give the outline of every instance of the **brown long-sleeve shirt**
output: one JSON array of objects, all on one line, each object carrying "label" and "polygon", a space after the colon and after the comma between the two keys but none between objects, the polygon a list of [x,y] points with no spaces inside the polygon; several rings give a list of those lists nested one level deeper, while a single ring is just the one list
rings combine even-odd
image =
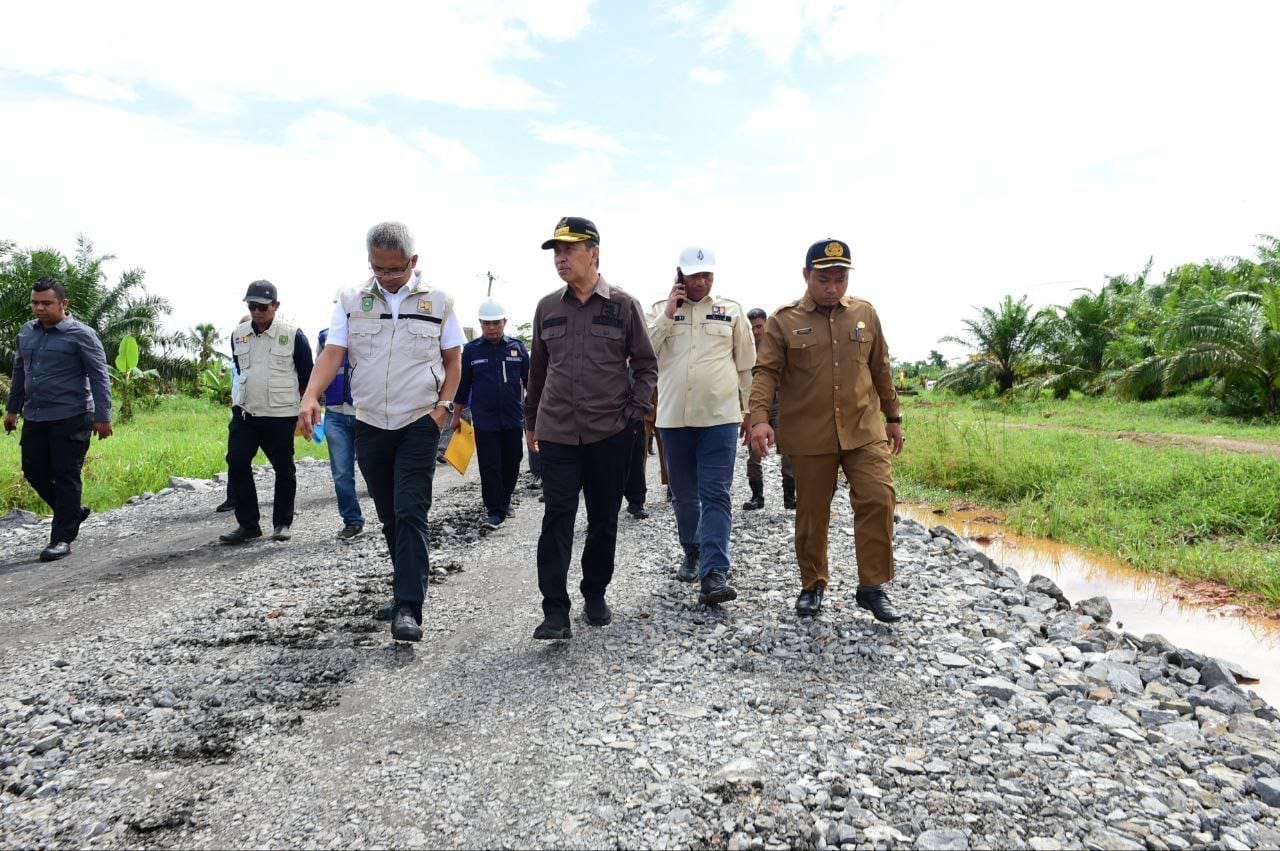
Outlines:
[{"label": "brown long-sleeve shirt", "polygon": [[778,452],[787,455],[835,454],[887,439],[882,416],[899,416],[899,400],[893,384],[888,350],[875,309],[867,302],[849,295],[831,309],[820,308],[807,296],[780,308],[768,318],[754,368],[750,408],[752,426],[768,422],[775,391],[782,390],[778,432]]},{"label": "brown long-sleeve shirt", "polygon": [[657,382],[657,360],[647,331],[645,313],[635,298],[600,278],[585,304],[566,285],[540,299],[533,318],[530,378],[525,403],[526,428],[535,432],[539,440],[577,445],[594,443],[616,434],[631,421],[646,417]]}]

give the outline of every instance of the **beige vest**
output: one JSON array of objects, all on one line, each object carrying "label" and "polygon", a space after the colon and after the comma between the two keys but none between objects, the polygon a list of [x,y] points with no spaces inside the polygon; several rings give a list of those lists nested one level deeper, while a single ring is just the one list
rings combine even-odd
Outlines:
[{"label": "beige vest", "polygon": [[239,367],[240,379],[233,404],[242,408],[247,415],[266,417],[297,417],[299,410],[299,380],[293,358],[296,328],[276,317],[271,326],[261,334],[255,334],[251,322],[242,323],[233,333],[233,350]]},{"label": "beige vest", "polygon": [[358,420],[381,429],[392,430],[402,428],[430,412],[438,400],[445,378],[440,345],[444,322],[452,312],[454,302],[443,290],[430,287],[416,275],[395,321],[380,289],[372,278],[360,287],[343,290],[338,296],[348,320],[348,356],[351,364],[350,389]]}]

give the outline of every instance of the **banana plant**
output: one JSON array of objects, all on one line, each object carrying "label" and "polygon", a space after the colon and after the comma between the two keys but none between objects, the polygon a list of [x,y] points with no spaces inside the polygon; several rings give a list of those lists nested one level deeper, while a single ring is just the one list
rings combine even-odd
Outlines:
[{"label": "banana plant", "polygon": [[139,368],[139,346],[133,335],[126,335],[120,342],[114,366],[109,366],[109,371],[112,382],[120,392],[121,400],[120,422],[128,422],[132,417],[132,399],[138,384],[160,376],[155,369],[143,370]]}]

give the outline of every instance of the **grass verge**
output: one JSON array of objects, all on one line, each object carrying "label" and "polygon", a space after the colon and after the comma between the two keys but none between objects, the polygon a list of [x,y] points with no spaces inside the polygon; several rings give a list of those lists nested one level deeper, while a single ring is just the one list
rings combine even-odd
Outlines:
[{"label": "grass verge", "polygon": [[903,498],[937,498],[939,492],[1004,510],[1010,527],[1018,533],[1052,538],[1122,558],[1140,568],[1191,578],[1212,579],[1261,596],[1271,606],[1280,608],[1280,461],[1265,456],[1225,454],[1173,447],[1152,447],[1073,430],[1003,428],[988,411],[961,403],[935,405],[907,402],[909,449],[894,464]]},{"label": "grass verge", "polygon": [[[83,470],[84,502],[95,510],[108,510],[145,491],[157,491],[168,486],[170,476],[208,478],[226,469],[225,458],[229,409],[198,399],[175,397],[162,400],[155,410],[138,412],[129,424],[117,424],[113,436],[103,441],[92,439]],[[0,437],[0,496],[6,511],[15,506],[46,515],[51,511],[22,478],[18,432],[7,438]],[[327,458],[327,446],[299,438],[295,439],[296,457]],[[265,458],[260,452],[255,461],[265,464]]]}]

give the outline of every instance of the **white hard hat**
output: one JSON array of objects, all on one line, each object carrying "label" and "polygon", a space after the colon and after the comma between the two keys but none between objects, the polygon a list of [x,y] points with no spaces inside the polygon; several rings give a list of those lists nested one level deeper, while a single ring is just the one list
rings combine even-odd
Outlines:
[{"label": "white hard hat", "polygon": [[506,313],[501,304],[494,299],[490,298],[480,304],[478,318],[482,321],[496,321],[506,319]]},{"label": "white hard hat", "polygon": [[684,274],[689,275],[714,271],[715,257],[712,251],[706,247],[691,246],[681,252],[678,265]]}]

